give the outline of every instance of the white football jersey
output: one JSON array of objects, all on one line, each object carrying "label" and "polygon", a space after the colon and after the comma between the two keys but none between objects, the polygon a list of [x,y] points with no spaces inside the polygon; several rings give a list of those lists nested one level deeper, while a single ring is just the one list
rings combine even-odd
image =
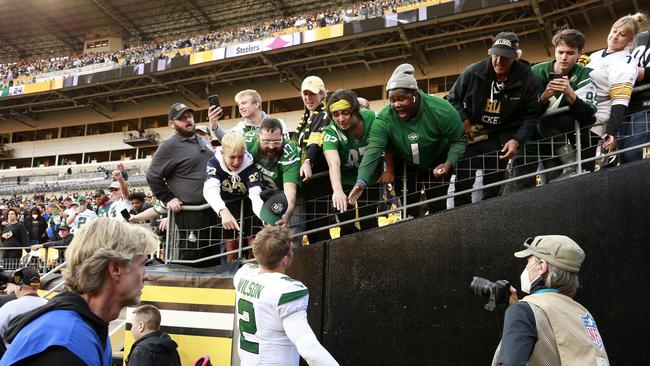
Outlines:
[{"label": "white football jersey", "polygon": [[637,72],[636,62],[630,53],[626,50],[621,51],[609,54],[604,49],[595,52],[590,55],[590,61],[586,67],[592,69],[590,77],[597,90],[596,100],[597,104],[597,111],[596,113],[597,125],[591,130],[600,135],[604,132],[603,126],[609,119],[612,105],[621,105],[628,106],[631,96],[632,90],[637,76]]},{"label": "white football jersey", "polygon": [[131,203],[127,199],[121,198],[112,202],[110,207],[108,211],[108,217],[116,219],[122,222],[126,222],[121,213],[125,208],[129,212],[132,208]]},{"label": "white football jersey", "polygon": [[88,209],[87,209],[82,212],[78,213],[74,220],[72,225],[71,228],[71,232],[74,234],[84,225],[88,222],[89,222],[98,218],[97,214],[92,210]]},{"label": "white football jersey", "polygon": [[308,300],[308,289],[301,282],[281,273],[260,273],[261,266],[249,263],[240,268],[234,277],[234,284],[236,291],[237,317],[240,334],[238,351],[242,366],[263,365],[272,365],[295,366],[299,365],[300,356],[296,347],[287,336],[283,327],[283,318],[293,313],[307,310]]}]

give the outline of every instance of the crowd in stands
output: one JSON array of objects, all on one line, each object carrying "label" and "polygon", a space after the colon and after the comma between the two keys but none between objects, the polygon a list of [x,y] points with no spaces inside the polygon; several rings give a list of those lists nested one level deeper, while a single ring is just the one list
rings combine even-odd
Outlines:
[{"label": "crowd in stands", "polygon": [[[533,167],[534,172],[541,163],[546,167],[575,162],[577,141],[572,137],[576,120],[582,129],[582,159],[631,146],[626,136],[642,137],[635,144],[646,142],[647,118],[643,101],[650,97],[647,91],[632,96],[633,85],[648,84],[650,73],[645,72],[650,65],[648,32],[640,32],[645,16],[637,14],[621,18],[613,25],[604,49],[587,56],[582,55],[586,37],[577,30],[563,29],[554,36],[555,59],[531,67],[523,58],[517,35],[511,32],[499,32],[488,52],[490,56],[464,70],[446,98],[429,95],[418,89],[412,65],[404,64],[395,69],[386,86],[390,104],[377,114],[361,106],[359,97],[350,89],[340,89],[329,95],[322,78],[315,76],[306,76],[300,89],[305,111],[295,131],[287,132],[286,123],[263,112],[261,96],[254,90],[243,90],[234,97],[243,120],[227,132],[218,124],[224,110],[214,105],[208,111],[210,128],[196,128],[192,109],[181,103],[172,104],[168,116],[175,133],[160,145],[146,174],[147,183],[161,208],[146,219],[156,218],[170,210],[176,214],[176,225],[187,230],[205,228],[219,223],[225,250],[232,252],[238,247],[235,239],[240,232],[251,238],[264,223],[291,227],[295,233],[306,231],[309,243],[329,239],[330,233],[322,227],[339,225],[343,235],[378,226],[376,220],[362,220],[358,218],[377,212],[382,204],[403,196],[391,187],[402,187],[401,174],[406,170],[407,204],[443,196],[447,193],[483,186],[522,173],[510,171],[509,166]],[[491,187],[445,201],[441,200],[407,210],[409,216],[418,216],[507,193],[502,187]],[[546,180],[565,179],[576,174],[575,168],[570,167],[549,175]],[[182,210],[183,205],[201,205],[207,202],[212,209],[201,211]],[[544,120],[543,113],[562,109],[567,112],[550,120]],[[582,166],[590,172],[608,166],[592,162]],[[193,241],[200,242],[213,233],[196,231]],[[633,156],[620,158],[621,163],[640,159],[640,151],[635,151]],[[192,251],[193,260],[215,253]],[[543,147],[538,141],[564,134]],[[22,200],[4,204],[23,207]],[[638,117],[626,120],[629,111]],[[42,199],[31,204],[48,204]],[[51,201],[62,203],[65,196]],[[609,68],[602,67],[604,58]]]},{"label": "crowd in stands", "polygon": [[268,37],[290,29],[311,29],[319,27],[324,27],[355,19],[363,19],[381,16],[388,11],[395,11],[398,7],[423,2],[423,0],[377,0],[357,3],[348,8],[329,9],[311,13],[289,16],[269,21],[259,24],[232,27],[203,34],[185,36],[174,40],[150,41],[118,51],[77,54],[47,59],[22,59],[14,63],[0,64],[0,78],[4,87],[35,82],[37,75],[50,72],[77,68],[90,65],[112,62],[118,65],[129,65],[145,63],[158,58],[166,58],[168,54],[189,47],[195,52],[217,48],[232,42],[248,42]]}]

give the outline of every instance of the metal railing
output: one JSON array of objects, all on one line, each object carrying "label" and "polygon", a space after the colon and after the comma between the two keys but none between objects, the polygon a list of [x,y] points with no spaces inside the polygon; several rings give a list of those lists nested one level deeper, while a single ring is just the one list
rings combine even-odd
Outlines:
[{"label": "metal railing", "polygon": [[[575,168],[575,175],[585,174],[588,170],[586,166],[594,166],[594,171],[607,164],[608,158],[627,152],[641,149],[650,154],[650,143],[644,143],[610,152],[601,149],[599,140],[590,131],[591,126],[581,128],[576,120],[573,131],[533,141],[520,147],[518,154],[510,160],[507,168],[510,172],[515,171],[514,175],[504,179],[499,177],[498,181],[457,191],[448,189],[450,185],[457,185],[462,181],[434,180],[430,169],[419,177],[426,176],[432,179],[418,180],[418,175],[407,174],[405,166],[402,176],[402,191],[399,196],[395,196],[397,204],[393,204],[387,209],[383,209],[377,205],[382,202],[367,202],[363,204],[378,206],[376,213],[366,215],[343,221],[338,220],[337,214],[325,212],[315,219],[330,218],[329,223],[310,230],[295,230],[292,237],[301,239],[306,235],[357,223],[364,220],[382,217],[400,212],[400,220],[411,219],[408,213],[409,209],[426,207],[430,204],[490,189],[528,181],[538,185],[547,184],[546,179],[541,179],[552,173],[571,168]],[[190,229],[184,228],[174,228],[174,214],[170,212],[167,239],[165,243],[165,263],[194,264],[236,253],[240,259],[244,251],[250,250],[252,246],[243,246],[247,238],[240,230],[237,237],[238,245],[237,249],[224,252],[197,259],[184,259],[178,258],[179,249],[183,249],[179,244],[179,233],[185,231],[184,238],[192,237],[189,232],[208,229],[222,229],[219,223],[207,228]],[[475,161],[483,168],[490,159],[498,159],[499,151],[461,160],[472,169],[477,169]],[[567,154],[575,154],[574,161],[547,166],[549,162],[556,161],[563,155],[557,152],[555,147],[570,143],[575,149]],[[447,189],[447,194],[429,198],[425,193],[439,185]],[[544,114],[545,119],[561,116],[570,112],[567,106]],[[209,237],[205,239],[208,246],[223,245],[224,237]],[[194,211],[211,209],[208,203],[200,206],[183,206],[181,210]],[[416,179],[417,190],[408,192],[407,188],[409,179]],[[482,173],[484,177],[493,174],[504,174],[502,169],[487,170]],[[238,221],[241,229],[249,217],[244,217],[242,207]],[[650,124],[646,123],[646,128],[638,134],[650,133]],[[326,201],[331,207],[331,196],[317,198]],[[619,136],[618,143],[631,136]],[[646,122],[650,116],[650,111],[646,111]],[[420,195],[420,199],[414,201],[414,195]],[[648,89],[649,85],[643,89],[635,89],[635,92]],[[529,169],[523,173],[517,172],[524,168]],[[200,249],[199,242],[195,242],[196,249]],[[385,189],[376,186],[367,189]],[[243,208],[244,201],[239,201]]]}]

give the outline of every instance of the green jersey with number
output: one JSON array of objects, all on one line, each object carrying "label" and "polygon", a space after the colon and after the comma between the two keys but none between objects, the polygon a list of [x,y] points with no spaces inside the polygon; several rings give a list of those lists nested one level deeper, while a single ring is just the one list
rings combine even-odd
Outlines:
[{"label": "green jersey with number", "polygon": [[407,122],[399,119],[397,113],[388,105],[378,113],[370,131],[369,142],[365,154],[359,167],[358,178],[369,182],[375,173],[378,163],[388,146],[398,159],[402,159],[407,165],[419,168],[432,168],[434,163],[446,152],[446,161],[454,165],[463,154],[465,150],[467,142],[463,126],[458,113],[452,105],[442,98],[426,94],[419,89],[420,102],[419,109],[415,117]]},{"label": "green jersey with number", "polygon": [[[576,64],[573,69],[568,75],[571,88],[575,91],[577,98],[581,99],[595,114],[596,111],[596,104],[595,100],[597,90],[590,77],[590,69]],[[537,76],[543,89],[545,89],[550,80],[550,73],[554,72],[554,68],[555,59],[535,65],[531,68],[532,72]],[[569,99],[563,94],[558,92],[549,99],[549,104],[546,111],[556,109],[560,107],[569,106]]]},{"label": "green jersey with number", "polygon": [[261,266],[248,263],[238,270],[234,277],[234,285],[236,292],[236,302],[237,318],[240,332],[238,351],[242,366],[264,364],[298,366],[300,357],[297,349],[285,333],[282,319],[297,312],[306,312],[308,301],[308,289],[299,281],[293,279],[283,273],[260,273]]},{"label": "green jersey with number", "polygon": [[109,214],[109,212],[113,202],[111,201],[106,204],[102,206],[98,207],[96,212],[98,217],[110,217]]},{"label": "green jersey with number", "polygon": [[[323,151],[333,150],[338,152],[341,163],[341,182],[343,186],[352,186],[356,183],[358,169],[366,150],[371,127],[375,119],[375,112],[368,110],[361,110],[360,112],[364,125],[364,130],[362,136],[358,137],[353,136],[349,133],[339,128],[334,120],[324,129],[323,146]],[[371,184],[376,183],[377,178],[376,174],[366,183]]]},{"label": "green jersey with number", "polygon": [[263,189],[271,189],[283,190],[283,183],[288,182],[294,183],[299,186],[302,184],[299,176],[300,164],[300,156],[297,148],[287,137],[283,138],[283,151],[279,158],[270,160],[262,156],[257,131],[249,131],[244,134],[244,139],[247,145],[247,150],[252,156],[255,164],[262,175],[263,181]]}]

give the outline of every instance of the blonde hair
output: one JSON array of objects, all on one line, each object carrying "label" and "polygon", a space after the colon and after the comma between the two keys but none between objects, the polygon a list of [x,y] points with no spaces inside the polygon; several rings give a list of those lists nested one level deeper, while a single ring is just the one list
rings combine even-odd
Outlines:
[{"label": "blonde hair", "polygon": [[257,234],[253,243],[253,252],[257,261],[262,267],[270,269],[276,268],[280,263],[281,259],[285,256],[289,255],[291,247],[291,240],[290,231],[286,228],[275,226],[270,227],[266,227]]},{"label": "blonde hair", "polygon": [[76,233],[65,254],[67,266],[63,273],[64,280],[69,289],[77,293],[94,294],[99,290],[106,276],[106,269],[110,261],[127,263],[139,254],[149,254],[156,250],[159,244],[158,239],[151,231],[135,225],[127,224],[111,218],[99,218],[86,224]]},{"label": "blonde hair", "polygon": [[229,132],[222,137],[221,141],[222,147],[222,151],[227,150],[235,154],[243,154],[246,150],[246,144],[241,134],[234,132]]},{"label": "blonde hair", "polygon": [[612,25],[611,29],[615,29],[622,28],[633,32],[633,36],[632,40],[628,46],[628,49],[632,49],[636,47],[636,35],[640,32],[642,24],[646,22],[647,18],[645,14],[639,12],[635,14],[629,14],[620,18]]},{"label": "blonde hair", "polygon": [[234,99],[235,99],[235,103],[238,104],[244,96],[250,96],[253,102],[261,105],[262,101],[260,94],[255,90],[249,89],[245,90],[243,90],[237,93]]}]

